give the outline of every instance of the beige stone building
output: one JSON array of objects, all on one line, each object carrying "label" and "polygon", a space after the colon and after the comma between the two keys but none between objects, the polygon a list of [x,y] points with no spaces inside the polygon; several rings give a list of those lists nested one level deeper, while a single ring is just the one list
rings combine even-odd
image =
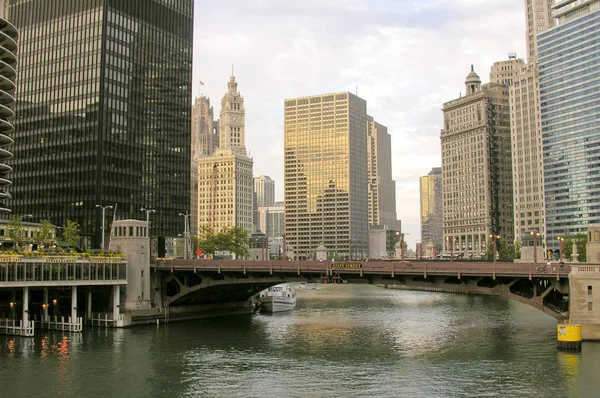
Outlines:
[{"label": "beige stone building", "polygon": [[246,155],[245,140],[245,117],[244,100],[238,91],[234,76],[231,76],[228,86],[228,90],[222,99],[219,126],[219,145],[210,156],[201,157],[197,159],[198,176],[197,181],[197,229],[200,233],[204,227],[212,228],[216,233],[224,228],[237,226],[244,228],[251,234],[253,227],[253,159]]},{"label": "beige stone building", "polygon": [[554,26],[554,21],[551,16],[551,10],[552,0],[526,0],[526,5],[528,64],[520,62],[516,73],[511,82],[509,91],[511,119],[511,136],[514,204],[514,239],[520,241],[524,252],[534,249],[530,231],[540,232],[541,238],[537,245],[545,247],[546,225],[543,166],[540,96],[538,67],[537,60],[537,40],[536,35]]},{"label": "beige stone building", "polygon": [[334,256],[343,257],[365,258],[368,254],[368,170],[367,163],[368,121],[366,101],[348,92],[336,93],[284,100],[285,175],[285,232],[286,244],[293,247],[297,258],[315,258],[317,246],[322,245]]},{"label": "beige stone building", "polygon": [[400,221],[397,219],[396,206],[396,201],[395,182],[392,178],[391,137],[387,130],[387,127],[380,124],[369,117],[368,126],[368,140],[367,147],[369,180],[368,184],[369,216],[369,225],[385,225],[389,229],[397,231],[401,229]]},{"label": "beige stone building", "polygon": [[191,235],[197,235],[198,213],[198,159],[202,157],[211,156],[218,144],[218,132],[215,127],[219,125],[214,121],[214,111],[209,98],[204,96],[195,99],[192,109],[191,132],[191,158],[190,156],[191,163],[190,176],[191,180],[190,189],[191,194],[190,207],[190,231]]},{"label": "beige stone building", "polygon": [[508,88],[501,84],[489,83],[482,86],[480,78],[472,68],[465,81],[467,95],[443,104],[444,128],[441,133],[444,222],[444,251],[468,257],[480,255],[485,252],[489,234],[499,235],[508,242],[513,242],[512,174],[511,163]]},{"label": "beige stone building", "polygon": [[526,18],[526,36],[528,56],[528,63],[534,63],[537,56],[537,35],[554,26],[554,20],[551,15],[552,11],[551,7],[553,3],[559,1],[549,0],[525,0]]}]

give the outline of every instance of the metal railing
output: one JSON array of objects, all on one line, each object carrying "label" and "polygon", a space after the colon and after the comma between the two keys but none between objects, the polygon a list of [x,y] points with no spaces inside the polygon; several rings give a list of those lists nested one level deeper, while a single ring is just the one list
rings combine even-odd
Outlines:
[{"label": "metal railing", "polygon": [[98,261],[79,259],[26,259],[4,258],[0,258],[0,287],[3,283],[12,282],[64,282],[66,283],[76,281],[117,281],[122,280],[126,281],[127,277],[127,264],[124,260],[112,261]]}]

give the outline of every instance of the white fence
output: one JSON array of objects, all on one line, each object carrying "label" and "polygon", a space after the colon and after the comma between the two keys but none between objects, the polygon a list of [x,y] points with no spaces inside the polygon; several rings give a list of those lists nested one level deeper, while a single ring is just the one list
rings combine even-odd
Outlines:
[{"label": "white fence", "polygon": [[34,329],[35,321],[27,321],[24,326],[22,320],[17,321],[13,319],[0,319],[0,334],[12,335],[23,336],[29,337],[34,336]]},{"label": "white fence", "polygon": [[74,320],[69,316],[65,322],[65,317],[61,316],[60,318],[56,316],[52,317],[48,316],[45,320],[44,317],[36,315],[35,320],[39,329],[52,330],[66,331],[73,332],[81,332],[83,328],[83,321],[82,317],[78,317]]}]

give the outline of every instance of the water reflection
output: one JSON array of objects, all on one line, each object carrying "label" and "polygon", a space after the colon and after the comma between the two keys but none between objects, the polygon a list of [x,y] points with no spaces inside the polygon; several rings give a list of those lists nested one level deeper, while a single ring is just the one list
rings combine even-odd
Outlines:
[{"label": "water reflection", "polygon": [[3,396],[82,396],[173,397],[177,396],[278,397],[449,396],[533,396],[594,396],[600,386],[595,367],[600,358],[600,344],[584,344],[582,354],[556,352],[556,321],[542,313],[521,304],[496,298],[380,289],[370,286],[332,286],[321,290],[299,292],[297,309],[287,314],[245,316],[146,326],[120,330],[89,328],[82,334],[51,332],[40,333],[33,339],[0,336],[0,357],[10,365],[0,367]]}]

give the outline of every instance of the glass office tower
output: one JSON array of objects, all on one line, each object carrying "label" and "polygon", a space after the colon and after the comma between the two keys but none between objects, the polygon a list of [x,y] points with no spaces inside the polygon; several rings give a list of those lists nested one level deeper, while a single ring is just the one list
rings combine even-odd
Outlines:
[{"label": "glass office tower", "polygon": [[587,2],[564,1],[554,5],[553,17],[558,19],[558,26],[538,35],[538,50],[542,127],[542,137],[546,207],[547,240],[546,244],[549,249],[559,249],[558,237],[586,232],[589,225],[600,223],[600,75],[598,71],[600,63],[600,45],[597,39],[600,35],[600,1],[591,0]]},{"label": "glass office tower", "polygon": [[[183,231],[183,219],[177,215],[189,209],[190,185],[190,123],[193,19],[193,0],[12,0],[11,5],[12,20],[21,32],[21,59],[19,68],[15,141],[13,206],[15,214],[31,214],[37,219],[48,218],[56,225],[63,225],[68,218],[81,224],[84,247],[100,247],[102,212],[96,206],[117,205],[117,218],[145,218],[140,207],[156,209],[151,218],[151,236],[176,236]],[[108,210],[106,224],[112,217],[112,210]]]},{"label": "glass office tower", "polygon": [[302,259],[315,259],[317,246],[324,245],[333,258],[366,258],[368,249],[367,134],[367,105],[365,100],[348,92],[337,93],[285,100],[284,113],[285,163],[285,238],[287,245],[286,251],[293,251],[295,257]]}]

